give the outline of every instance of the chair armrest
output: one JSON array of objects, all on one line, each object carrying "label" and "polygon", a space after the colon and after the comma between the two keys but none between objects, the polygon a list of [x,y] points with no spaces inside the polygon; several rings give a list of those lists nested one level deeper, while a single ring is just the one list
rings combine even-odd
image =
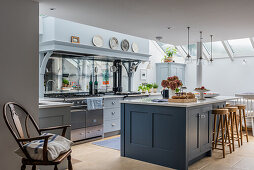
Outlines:
[{"label": "chair armrest", "polygon": [[[16,140],[20,142],[24,142],[31,141],[40,140],[44,139],[43,148],[43,161],[48,161],[47,147],[48,143],[48,139],[52,136],[54,135],[46,135],[44,136],[34,137],[30,138],[26,138],[22,139],[22,138]],[[27,154],[27,151],[26,152]]]},{"label": "chair armrest", "polygon": [[39,129],[40,132],[44,131],[53,130],[59,129],[63,129],[62,134],[63,137],[65,137],[66,131],[68,127],[71,127],[71,125],[66,125],[62,126],[58,126],[46,128]]}]

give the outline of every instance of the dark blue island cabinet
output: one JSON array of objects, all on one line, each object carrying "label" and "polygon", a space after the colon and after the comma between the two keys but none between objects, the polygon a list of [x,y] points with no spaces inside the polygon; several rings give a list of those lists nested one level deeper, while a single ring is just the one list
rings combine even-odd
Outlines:
[{"label": "dark blue island cabinet", "polygon": [[168,167],[181,170],[187,170],[189,165],[206,156],[211,156],[212,142],[213,116],[211,112],[213,108],[220,108],[225,105],[226,101],[219,101],[221,102],[207,104],[197,105],[185,107],[181,106],[163,105],[164,104],[159,105],[146,103],[142,104],[143,103],[127,102],[121,104],[121,156],[135,159]]}]

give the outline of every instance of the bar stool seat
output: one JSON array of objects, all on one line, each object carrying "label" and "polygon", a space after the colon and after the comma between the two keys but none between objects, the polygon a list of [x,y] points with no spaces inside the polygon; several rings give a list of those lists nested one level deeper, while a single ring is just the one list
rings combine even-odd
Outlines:
[{"label": "bar stool seat", "polygon": [[[214,114],[214,123],[213,134],[212,149],[218,149],[223,151],[223,158],[225,158],[225,146],[228,145],[230,150],[230,153],[232,153],[231,146],[231,144],[229,132],[228,121],[227,116],[229,112],[228,113],[228,109],[216,109],[212,111],[212,114]],[[219,123],[216,131],[217,117],[219,117]],[[217,147],[218,144],[222,145],[222,149],[218,148]],[[215,137],[215,133],[217,133],[216,138]],[[226,128],[226,131],[223,130]],[[228,138],[228,143],[227,141]],[[219,136],[220,134],[220,138]]]}]

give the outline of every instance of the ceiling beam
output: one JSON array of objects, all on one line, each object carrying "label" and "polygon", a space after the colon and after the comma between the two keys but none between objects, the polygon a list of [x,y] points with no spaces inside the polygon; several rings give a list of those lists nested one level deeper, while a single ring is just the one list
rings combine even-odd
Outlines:
[{"label": "ceiling beam", "polygon": [[232,60],[230,61],[234,61],[234,55],[233,51],[232,51],[230,46],[229,45],[227,41],[221,41],[228,55],[228,57]]}]

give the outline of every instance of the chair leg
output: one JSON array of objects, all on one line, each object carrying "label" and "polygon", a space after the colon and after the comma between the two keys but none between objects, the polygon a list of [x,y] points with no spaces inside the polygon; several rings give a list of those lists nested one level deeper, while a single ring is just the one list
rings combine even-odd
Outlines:
[{"label": "chair leg", "polygon": [[233,119],[233,114],[231,111],[230,115],[231,129],[231,137],[232,141],[233,151],[235,151],[234,140],[234,132],[233,128],[234,130]]},{"label": "chair leg", "polygon": [[55,164],[54,170],[58,170],[57,164],[56,166]]},{"label": "chair leg", "polygon": [[242,127],[242,116],[241,109],[239,109],[239,115],[240,129],[240,133],[241,145],[243,145],[243,140]]},{"label": "chair leg", "polygon": [[[225,141],[227,140],[228,137],[228,142],[229,145],[228,144],[229,148],[231,154],[232,153],[231,144],[229,131],[228,122],[227,116],[226,114],[225,121],[224,125],[226,125],[226,140]],[[226,143],[227,143],[226,141],[225,144]]]},{"label": "chair leg", "polygon": [[225,146],[224,141],[225,143],[224,138],[224,128],[223,115],[220,115],[221,126],[221,130],[222,142],[223,158],[225,158]]},{"label": "chair leg", "polygon": [[214,121],[213,134],[212,145],[212,149],[216,148],[215,147],[215,138],[216,128],[217,116],[215,113],[214,117]]},{"label": "chair leg", "polygon": [[239,134],[238,122],[237,119],[236,112],[234,112],[234,117],[236,128],[237,139],[238,143],[238,147],[240,147],[240,143]]},{"label": "chair leg", "polygon": [[36,170],[36,165],[33,165],[32,168],[32,170]]},{"label": "chair leg", "polygon": [[[245,110],[243,110],[243,114],[244,122],[245,130],[247,142],[248,142],[248,133],[247,128],[246,119]],[[252,128],[253,129],[253,125]],[[252,120],[253,120],[253,119],[252,118]],[[252,130],[252,131],[253,131],[254,130]]]},{"label": "chair leg", "polygon": [[26,169],[26,165],[24,164],[23,165],[22,163],[21,170],[25,170]]},{"label": "chair leg", "polygon": [[71,155],[70,154],[67,158],[68,162],[68,170],[73,170],[71,159]]}]

